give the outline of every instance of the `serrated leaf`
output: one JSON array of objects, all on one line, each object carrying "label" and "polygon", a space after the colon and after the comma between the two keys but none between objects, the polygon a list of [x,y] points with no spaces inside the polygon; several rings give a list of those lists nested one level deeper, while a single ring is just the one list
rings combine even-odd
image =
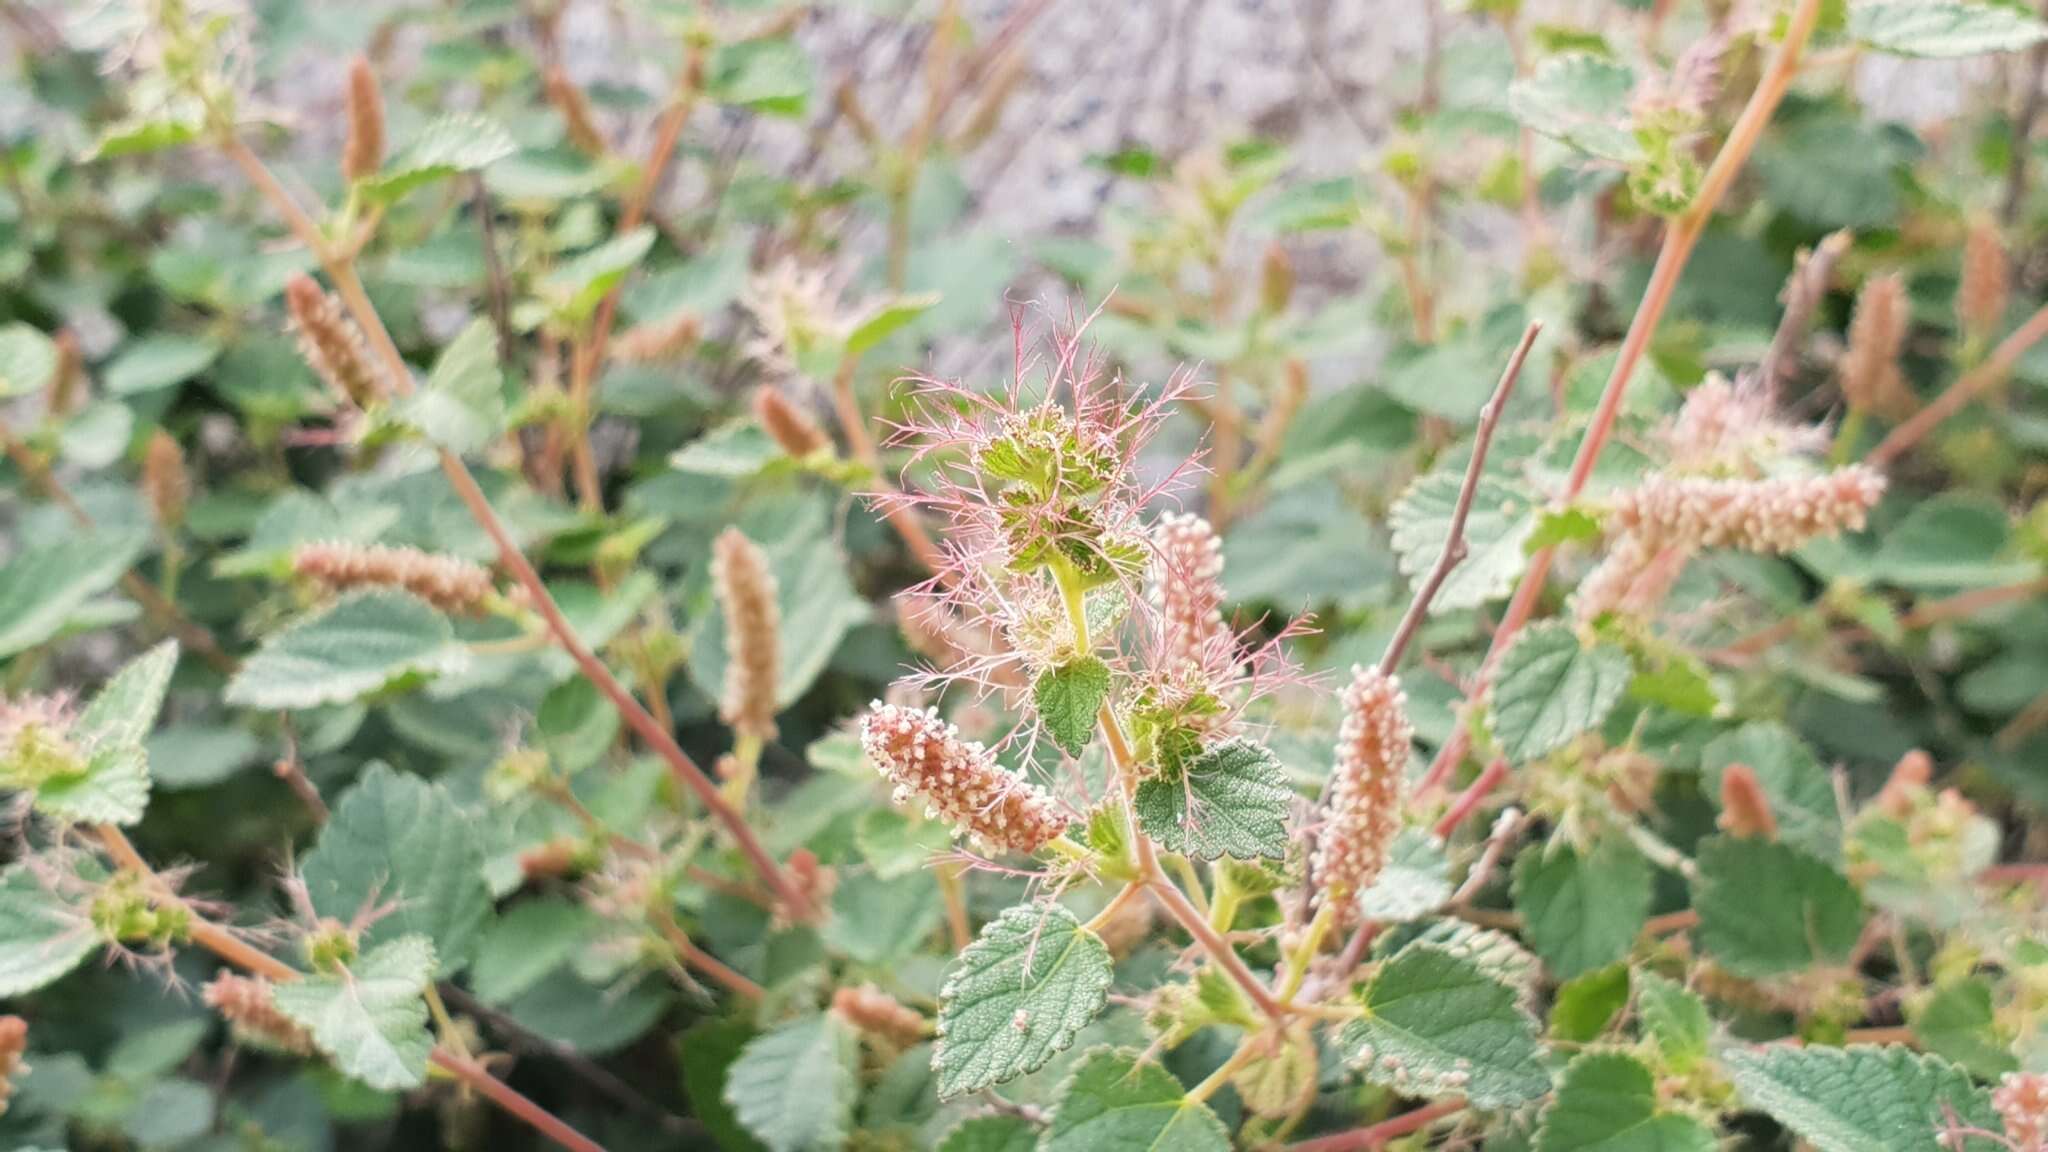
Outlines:
[{"label": "serrated leaf", "polygon": [[[1467,558],[1450,573],[1431,605],[1432,613],[1474,608],[1508,593],[1527,565],[1524,543],[1535,529],[1540,501],[1520,484],[1495,474],[1483,473],[1466,524]],[[1401,573],[1411,580],[1420,580],[1435,566],[1445,544],[1462,484],[1462,466],[1457,472],[1440,465],[1411,484],[1391,510],[1389,523]]]},{"label": "serrated leaf", "polygon": [[1480,1108],[1509,1107],[1541,1096],[1550,1086],[1543,1068],[1535,1021],[1519,1004],[1517,990],[1489,974],[1477,960],[1435,943],[1410,943],[1382,965],[1363,996],[1367,1015],[1346,1025],[1338,1042],[1348,1061],[1370,1081],[1410,1095],[1432,1097],[1464,1096]]},{"label": "serrated leaf", "polygon": [[10,656],[48,641],[60,632],[72,615],[92,599],[111,588],[142,552],[147,540],[142,534],[108,532],[72,536],[15,554],[0,571],[0,657]]},{"label": "serrated leaf", "polygon": [[1514,904],[1524,923],[1526,939],[1559,978],[1568,979],[1625,957],[1647,918],[1653,894],[1653,873],[1648,861],[1624,839],[1610,836],[1584,858],[1568,843],[1558,842],[1524,851],[1516,861],[1513,878]]},{"label": "serrated leaf", "polygon": [[702,1020],[683,1033],[677,1044],[684,1088],[692,1115],[703,1123],[720,1152],[755,1152],[763,1147],[742,1126],[723,1096],[731,1067],[755,1033],[748,1021],[713,1017]]},{"label": "serrated leaf", "polygon": [[615,237],[561,264],[538,285],[538,292],[557,313],[574,320],[588,317],[602,298],[613,290],[652,248],[656,235],[651,227],[644,226]]},{"label": "serrated leaf", "polygon": [[301,874],[316,912],[347,922],[373,902],[394,907],[370,927],[364,940],[374,943],[412,934],[426,937],[436,946],[447,974],[453,975],[467,964],[491,910],[491,897],[484,879],[484,856],[471,820],[440,785],[373,763],[338,801],[312,852],[305,859]]},{"label": "serrated leaf", "polygon": [[1553,1001],[1549,1024],[1553,1040],[1575,1044],[1587,1044],[1598,1038],[1609,1026],[1627,1004],[1630,988],[1630,972],[1624,964],[1615,964],[1586,972],[1559,985]]},{"label": "serrated leaf", "polygon": [[1286,824],[1294,797],[1276,755],[1256,742],[1238,737],[1209,748],[1187,762],[1177,777],[1167,772],[1141,782],[1134,795],[1140,829],[1167,851],[1207,859],[1227,856],[1239,859],[1284,858],[1288,842]]},{"label": "serrated leaf", "polygon": [[140,821],[148,804],[149,788],[146,754],[141,747],[132,745],[93,750],[89,755],[84,773],[48,780],[35,789],[33,803],[37,812],[65,823],[105,823],[129,826]]},{"label": "serrated leaf", "polygon": [[87,155],[88,160],[112,159],[148,153],[185,145],[198,140],[203,130],[203,118],[195,107],[190,116],[168,112],[160,115],[126,118],[108,126],[97,139]]},{"label": "serrated leaf", "polygon": [[846,352],[851,355],[859,355],[908,325],[940,302],[940,298],[935,292],[892,297],[870,310],[846,337]]},{"label": "serrated leaf", "polygon": [[466,665],[466,653],[456,642],[448,618],[409,593],[369,591],[349,595],[266,639],[228,684],[224,698],[231,705],[262,709],[296,709],[348,702],[373,692],[407,673],[453,673]]},{"label": "serrated leaf", "polygon": [[1713,1024],[1704,1000],[1675,981],[1651,972],[1638,972],[1634,979],[1636,1010],[1644,1033],[1655,1049],[1665,1070],[1676,1075],[1686,1075],[1707,1057]]},{"label": "serrated leaf", "polygon": [[825,926],[824,939],[836,951],[859,963],[880,967],[902,960],[922,946],[944,919],[944,908],[936,882],[929,872],[919,871],[891,879],[871,874],[857,874],[840,881],[831,895],[832,916]]},{"label": "serrated leaf", "polygon": [[1099,710],[1110,694],[1111,677],[1107,664],[1095,656],[1084,656],[1041,673],[1033,685],[1033,706],[1048,735],[1071,756],[1079,757],[1091,740]]},{"label": "serrated leaf", "polygon": [[1454,890],[1449,877],[1450,863],[1441,842],[1425,829],[1411,826],[1402,828],[1391,845],[1388,860],[1371,887],[1357,898],[1359,910],[1368,919],[1383,923],[1405,923],[1417,920],[1441,908]]},{"label": "serrated leaf", "polygon": [[938,1145],[937,1152],[1036,1152],[1040,1129],[1025,1117],[1015,1115],[997,1114],[969,1118],[949,1130]]},{"label": "serrated leaf", "polygon": [[1961,1125],[1996,1131],[2002,1128],[1985,1091],[1973,1083],[1964,1071],[1936,1057],[1916,1055],[1903,1047],[1856,1046],[1848,1048],[1772,1046],[1726,1053],[1722,1060],[1744,1102],[1776,1120],[1823,1152],[1944,1152],[1938,1136],[1948,1128],[1950,1108]]},{"label": "serrated leaf", "polygon": [[518,998],[551,973],[566,964],[598,936],[601,923],[595,913],[583,905],[565,899],[549,897],[515,904],[488,926],[479,939],[470,979],[475,994],[486,1002],[501,1004]]},{"label": "serrated leaf", "polygon": [[1925,996],[1908,1000],[1907,1018],[1922,1049],[1956,1062],[1979,1078],[1992,1079],[2019,1070],[2019,1062],[2000,1033],[1991,981],[1982,977],[1969,976],[1942,983]]},{"label": "serrated leaf", "polygon": [[92,747],[140,746],[154,728],[180,653],[176,641],[165,641],[132,660],[104,684],[72,729],[79,740]]},{"label": "serrated leaf", "polygon": [[1864,906],[1853,884],[1827,864],[1783,843],[1718,836],[1700,842],[1693,904],[1701,917],[1697,938],[1704,951],[1736,975],[1755,978],[1845,962],[1854,949],[1864,926]]},{"label": "serrated leaf", "polygon": [[427,1026],[429,1013],[422,994],[435,975],[434,946],[423,936],[405,936],[369,950],[344,972],[312,974],[298,981],[277,985],[273,992],[276,1008],[308,1030],[316,1046],[345,1074],[379,1090],[392,1091],[417,1087],[424,1082],[428,1057],[435,1043]]},{"label": "serrated leaf", "polygon": [[100,380],[110,395],[124,396],[156,391],[182,383],[206,370],[220,357],[224,348],[215,340],[166,332],[149,335],[129,343],[102,370]]},{"label": "serrated leaf", "polygon": [[82,909],[72,908],[24,866],[18,862],[0,872],[0,999],[21,996],[53,982],[77,967],[100,946],[101,941]]},{"label": "serrated leaf", "polygon": [[1880,51],[1906,56],[1955,57],[2013,51],[2031,46],[2048,37],[2048,26],[2032,16],[2009,7],[1958,0],[1866,0],[1849,9],[1848,30],[1852,37]]},{"label": "serrated leaf", "polygon": [[1833,861],[1841,857],[1843,831],[1831,776],[1807,745],[1794,732],[1776,723],[1754,722],[1714,739],[1701,753],[1701,788],[1719,806],[1723,776],[1730,765],[1745,764],[1753,770],[1777,820],[1780,840],[1822,860]]},{"label": "serrated leaf", "polygon": [[746,40],[720,45],[713,56],[705,82],[707,94],[721,103],[749,107],[766,114],[780,116],[801,116],[812,88],[811,59],[797,44],[786,38]]},{"label": "serrated leaf", "polygon": [[843,1147],[850,1132],[859,1091],[859,1035],[834,1012],[802,1017],[749,1041],[727,1072],[723,1097],[740,1123],[772,1152],[825,1152]]},{"label": "serrated leaf", "polygon": [[507,418],[495,330],[488,320],[477,319],[464,329],[442,352],[424,386],[401,402],[401,417],[434,444],[457,454],[474,452],[488,445],[504,432]]},{"label": "serrated leaf", "polygon": [[1495,737],[1512,763],[1519,764],[1543,756],[1602,723],[1629,684],[1632,665],[1625,650],[1604,643],[1584,646],[1570,623],[1551,620],[1525,628],[1504,655],[1491,694],[1489,721]]},{"label": "serrated leaf", "polygon": [[1508,91],[1508,106],[1515,118],[1527,127],[1603,159],[1629,165],[1642,157],[1642,150],[1631,131],[1625,114],[1636,86],[1636,77],[1629,67],[1606,58],[1586,53],[1571,53],[1544,60],[1531,75],[1513,82]]},{"label": "serrated leaf", "polygon": [[1189,1099],[1178,1079],[1157,1064],[1120,1051],[1104,1050],[1088,1054],[1079,1062],[1063,1086],[1050,1125],[1040,1145],[1041,1152],[1153,1152],[1169,1148],[1177,1152],[1228,1152],[1231,1146],[1227,1130],[1205,1103]]},{"label": "serrated leaf", "polygon": [[954,964],[941,991],[937,1044],[933,1060],[939,1097],[948,1098],[981,1089],[1043,1067],[1054,1055],[1070,1046],[1080,1030],[1102,1010],[1113,975],[1111,956],[1101,941],[1062,906],[1026,904],[1010,907],[988,924]]},{"label": "serrated leaf", "polygon": [[516,145],[505,129],[493,120],[467,114],[446,116],[432,122],[396,157],[380,172],[358,183],[357,192],[374,203],[391,204],[408,193],[431,182],[461,173],[479,170],[516,152]]},{"label": "serrated leaf", "polygon": [[1541,1114],[1534,1152],[1713,1152],[1717,1144],[1713,1133],[1691,1116],[1659,1111],[1656,1084],[1651,1070],[1633,1057],[1619,1052],[1585,1052],[1566,1067],[1554,1098]]},{"label": "serrated leaf", "polygon": [[41,391],[50,383],[58,363],[58,353],[54,342],[44,333],[26,324],[16,322],[0,328],[0,397],[17,397]]}]

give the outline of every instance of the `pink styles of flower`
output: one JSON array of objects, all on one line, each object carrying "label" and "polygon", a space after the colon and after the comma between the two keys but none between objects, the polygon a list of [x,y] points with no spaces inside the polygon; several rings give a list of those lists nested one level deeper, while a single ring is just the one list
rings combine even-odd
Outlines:
[{"label": "pink styles of flower", "polygon": [[1001,767],[981,743],[963,740],[954,726],[941,720],[935,710],[907,708],[875,701],[861,725],[863,751],[896,787],[896,803],[905,803],[912,795],[923,798],[931,815],[953,825],[990,851],[1030,855],[1061,835],[1067,825],[1055,801],[1041,789]]}]

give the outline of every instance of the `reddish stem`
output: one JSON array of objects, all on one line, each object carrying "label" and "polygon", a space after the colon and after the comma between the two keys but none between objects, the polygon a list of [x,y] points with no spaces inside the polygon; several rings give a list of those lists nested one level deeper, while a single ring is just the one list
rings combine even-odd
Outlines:
[{"label": "reddish stem", "polygon": [[1456,800],[1434,828],[1435,835],[1446,840],[1479,806],[1486,796],[1494,790],[1509,774],[1509,766],[1506,758],[1495,758]]},{"label": "reddish stem", "polygon": [[1430,1104],[1373,1125],[1286,1145],[1285,1152],[1356,1152],[1381,1148],[1396,1138],[1411,1134],[1464,1109],[1464,1100],[1453,1099]]}]

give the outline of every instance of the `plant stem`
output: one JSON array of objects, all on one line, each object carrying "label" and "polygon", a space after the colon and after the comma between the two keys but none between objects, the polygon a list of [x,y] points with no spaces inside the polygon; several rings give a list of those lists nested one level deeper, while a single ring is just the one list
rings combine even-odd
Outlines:
[{"label": "plant stem", "polygon": [[1954,382],[1933,401],[1893,429],[1863,461],[1873,467],[1883,468],[1917,444],[1936,427],[1959,411],[1978,395],[2006,379],[2026,352],[2048,335],[2048,306],[2044,306],[1996,347],[1989,357]]},{"label": "plant stem", "polygon": [[[867,430],[854,385],[859,356],[849,355],[842,359],[833,381],[834,410],[853,456],[873,475],[876,484],[895,490],[895,486],[884,472],[878,448]],[[884,505],[883,516],[902,539],[916,560],[929,572],[937,573],[943,569],[943,556],[913,507],[893,501]]]},{"label": "plant stem", "polygon": [[[1642,300],[1633,317],[1593,417],[1576,453],[1560,500],[1568,505],[1582,494],[1613,431],[1627,387],[1654,334],[1696,244],[1756,144],[1796,74],[1802,54],[1819,17],[1823,0],[1800,0],[1788,23],[1784,40],[1705,175],[1691,205],[1669,225]],[[1545,587],[1558,548],[1554,544],[1535,553],[1493,637],[1467,702],[1479,698],[1510,641],[1529,620]],[[1425,793],[1441,785],[1470,747],[1469,728],[1460,723],[1441,747],[1417,791]]]},{"label": "plant stem", "polygon": [[1302,941],[1289,957],[1285,979],[1279,994],[1282,1004],[1291,1004],[1299,991],[1306,976],[1309,965],[1321,947],[1335,921],[1335,913],[1338,901],[1326,900],[1313,919]]},{"label": "plant stem", "polygon": [[1256,1036],[1246,1036],[1223,1064],[1187,1092],[1186,1098],[1189,1102],[1200,1103],[1205,1101],[1228,1082],[1241,1069],[1258,1056]]},{"label": "plant stem", "polygon": [[1475,811],[1486,796],[1509,775],[1509,765],[1505,758],[1495,758],[1452,805],[1433,830],[1435,835],[1445,839]]},{"label": "plant stem", "polygon": [[1462,1100],[1447,1100],[1428,1105],[1376,1124],[1288,1145],[1285,1152],[1362,1152],[1383,1147],[1394,1139],[1413,1133],[1462,1110],[1466,1106]]},{"label": "plant stem", "polygon": [[606,1152],[603,1146],[586,1137],[542,1107],[504,1083],[475,1061],[458,1056],[442,1048],[436,1048],[429,1057],[435,1064],[492,1101],[497,1106],[570,1152]]},{"label": "plant stem", "polygon": [[1083,925],[1084,929],[1092,932],[1097,931],[1112,919],[1129,901],[1143,893],[1147,889],[1143,881],[1132,881],[1124,886],[1104,907]]}]

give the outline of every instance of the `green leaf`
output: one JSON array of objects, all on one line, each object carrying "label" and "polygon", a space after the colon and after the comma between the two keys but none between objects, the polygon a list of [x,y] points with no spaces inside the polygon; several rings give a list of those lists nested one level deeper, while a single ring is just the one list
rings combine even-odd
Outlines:
[{"label": "green leaf", "polygon": [[423,388],[401,402],[401,417],[434,444],[457,454],[474,452],[488,445],[504,432],[507,418],[495,330],[488,320],[476,319],[442,352]]},{"label": "green leaf", "polygon": [[0,571],[0,657],[8,657],[56,637],[74,613],[94,597],[112,588],[138,557],[147,541],[143,534],[106,532],[71,536],[17,553]]},{"label": "green leaf", "polygon": [[703,1020],[686,1030],[677,1042],[684,1089],[689,1102],[690,1114],[704,1124],[720,1152],[755,1152],[762,1147],[740,1123],[723,1095],[731,1068],[755,1033],[747,1021],[712,1017]]},{"label": "green leaf", "polygon": [[655,231],[647,225],[615,237],[561,264],[538,284],[538,293],[559,315],[578,321],[589,317],[601,299],[615,288],[653,247]]},{"label": "green leaf", "polygon": [[135,659],[109,680],[80,717],[73,731],[88,762],[84,774],[49,780],[36,789],[33,806],[39,811],[62,822],[132,825],[140,821],[148,802],[150,781],[143,741],[155,724],[178,657],[177,643],[169,640]]},{"label": "green leaf", "polygon": [[424,1083],[427,1061],[435,1042],[427,1026],[429,1013],[422,994],[436,974],[433,945],[422,936],[402,936],[370,950],[346,970],[332,974],[320,973],[274,987],[275,1007],[308,1030],[316,1046],[345,1074],[378,1090],[391,1091],[414,1088]]},{"label": "green leaf", "polygon": [[448,976],[467,964],[491,910],[491,896],[484,880],[484,857],[473,822],[441,786],[373,763],[338,801],[312,852],[306,858],[301,873],[316,912],[346,922],[373,903],[394,906],[371,926],[365,939],[372,942],[419,934],[434,942]]},{"label": "green leaf", "polygon": [[1757,978],[1847,961],[1865,925],[1863,904],[1853,884],[1827,864],[1783,843],[1716,836],[1702,841],[1698,849],[1694,904],[1702,920],[1696,935],[1703,949],[1737,976]]},{"label": "green leaf", "polygon": [[836,1013],[827,1012],[796,1019],[748,1042],[727,1072],[723,1097],[739,1121],[772,1152],[825,1152],[843,1147],[851,1131],[859,1090],[859,1037]]},{"label": "green leaf", "polygon": [[1359,911],[1368,919],[1384,923],[1406,923],[1421,919],[1444,905],[1454,892],[1449,876],[1450,864],[1442,843],[1428,830],[1407,825],[1395,836],[1387,862],[1371,887],[1357,898]]},{"label": "green leaf", "polygon": [[826,942],[835,950],[856,962],[879,967],[902,960],[918,950],[943,921],[944,908],[936,881],[928,871],[917,871],[891,880],[871,874],[856,874],[841,881],[831,893],[832,916],[825,929]]},{"label": "green leaf", "polygon": [[1584,858],[1569,843],[1558,841],[1522,852],[1516,861],[1513,877],[1513,902],[1525,925],[1525,937],[1558,978],[1567,979],[1625,958],[1647,918],[1653,894],[1653,874],[1650,864],[1626,839],[1608,836]]},{"label": "green leaf", "polygon": [[25,995],[66,975],[100,947],[101,940],[82,909],[71,907],[20,862],[0,871],[0,999]]},{"label": "green leaf", "polygon": [[1907,154],[1889,130],[1845,109],[1808,114],[1777,129],[1758,146],[1753,163],[1765,193],[1778,211],[1820,228],[1878,229],[1886,227],[1905,208],[1895,171]]},{"label": "green leaf", "polygon": [[1657,1088],[1651,1070],[1633,1057],[1619,1052],[1589,1052],[1576,1057],[1565,1069],[1554,1098],[1541,1114],[1534,1152],[1712,1152],[1716,1147],[1715,1135],[1692,1116],[1658,1111]]},{"label": "green leaf", "polygon": [[1627,1005],[1630,989],[1630,971],[1624,964],[1614,964],[1587,972],[1560,985],[1554,998],[1550,1020],[1550,1034],[1555,1040],[1577,1044],[1590,1043],[1599,1037]]},{"label": "green leaf", "polygon": [[74,725],[74,734],[90,747],[140,746],[154,728],[180,653],[176,641],[164,641],[124,666],[102,688]]},{"label": "green leaf", "polygon": [[388,204],[429,183],[461,173],[480,170],[516,152],[516,144],[503,127],[488,119],[471,114],[445,116],[428,124],[414,140],[379,173],[358,183],[357,191],[372,203]]},{"label": "green leaf", "polygon": [[1275,753],[1254,741],[1237,737],[1205,750],[1186,763],[1177,777],[1168,771],[1140,783],[1135,793],[1135,806],[1141,830],[1169,852],[1209,859],[1225,856],[1241,859],[1285,857],[1288,842],[1286,824],[1294,797]]},{"label": "green leaf", "polygon": [[2031,46],[2048,37],[2048,27],[2035,17],[2006,6],[1950,0],[1866,0],[1849,8],[1849,35],[1874,49],[1903,56],[1954,57],[2013,51]]},{"label": "green leaf", "polygon": [[1554,751],[1583,733],[1599,727],[1629,684],[1632,665],[1625,650],[1602,643],[1584,646],[1569,622],[1547,621],[1524,629],[1505,654],[1491,694],[1489,718],[1493,733],[1511,762],[1521,764]]},{"label": "green leaf", "polygon": [[466,651],[456,644],[450,621],[426,603],[404,592],[368,591],[345,596],[331,606],[303,618],[265,640],[226,687],[225,699],[230,705],[267,710],[298,709],[348,702],[366,695],[409,673],[454,673],[466,665]]},{"label": "green leaf", "polygon": [[844,342],[848,355],[859,355],[869,350],[891,335],[907,326],[940,302],[940,297],[934,292],[891,297],[870,311],[851,331]]},{"label": "green leaf", "polygon": [[713,55],[706,79],[706,92],[720,103],[749,107],[769,115],[795,117],[803,113],[813,86],[810,57],[794,41],[779,38],[743,41],[720,45]]},{"label": "green leaf", "polygon": [[171,333],[157,333],[140,338],[126,345],[101,372],[101,382],[111,395],[124,396],[156,391],[185,382],[209,368],[220,356],[223,347],[214,340]]},{"label": "green leaf", "polygon": [[1778,821],[1779,839],[1819,859],[1833,861],[1841,857],[1843,831],[1831,776],[1807,745],[1794,732],[1776,723],[1754,722],[1712,740],[1701,753],[1701,787],[1718,807],[1723,776],[1730,765],[1745,764],[1753,770]]},{"label": "green leaf", "polygon": [[470,980],[475,994],[486,1002],[501,1004],[513,1001],[577,955],[599,934],[600,919],[585,906],[565,899],[550,897],[515,904],[486,928],[478,942]]},{"label": "green leaf", "polygon": [[[1430,606],[1432,613],[1474,608],[1508,593],[1528,563],[1523,545],[1535,528],[1540,501],[1522,485],[1487,471],[1482,474],[1466,524],[1467,557],[1449,575]],[[1445,545],[1462,485],[1463,465],[1451,470],[1441,463],[1410,486],[1390,511],[1389,523],[1401,573],[1413,581],[1421,580],[1433,569]]]},{"label": "green leaf", "polygon": [[1924,1050],[1952,1060],[1983,1079],[1994,1079],[2019,1069],[2019,1063],[2000,1034],[1994,1006],[1994,989],[1989,979],[1970,975],[1941,984],[1923,998],[1909,999],[1907,1017]]},{"label": "green leaf", "polygon": [[158,116],[125,118],[104,128],[86,157],[92,160],[111,159],[144,154],[185,145],[199,139],[204,127],[202,114],[194,107],[189,115],[169,110]]},{"label": "green leaf", "polygon": [[1003,1114],[970,1117],[949,1130],[937,1146],[937,1152],[1038,1152],[1039,1128],[1023,1116]]},{"label": "green leaf", "polygon": [[1962,1125],[1997,1131],[2002,1127],[1985,1093],[1960,1069],[1936,1057],[1919,1056],[1899,1046],[1795,1047],[1775,1045],[1726,1053],[1723,1062],[1746,1104],[1767,1114],[1823,1152],[1944,1152],[1938,1135],[1949,1127],[1948,1109]]},{"label": "green leaf", "polygon": [[1338,1042],[1348,1061],[1371,1081],[1409,1095],[1432,1097],[1464,1096],[1479,1108],[1506,1108],[1539,1097],[1550,1088],[1549,1078],[1543,1068],[1535,1020],[1519,1005],[1517,989],[1489,974],[1476,958],[1439,944],[1412,943],[1383,963],[1363,996],[1367,1015],[1346,1025]]},{"label": "green leaf", "polygon": [[1042,724],[1055,743],[1071,756],[1079,757],[1090,742],[1101,706],[1108,698],[1111,688],[1111,674],[1106,663],[1094,656],[1081,656],[1059,667],[1048,669],[1039,676],[1033,685],[1033,704]]},{"label": "green leaf", "polygon": [[58,363],[58,354],[54,342],[42,332],[28,325],[16,322],[0,328],[0,397],[16,397],[42,391],[50,383]]},{"label": "green leaf", "polygon": [[1633,163],[1642,157],[1642,150],[1630,129],[1626,114],[1637,83],[1633,71],[1625,65],[1591,54],[1573,53],[1544,60],[1530,76],[1514,81],[1508,92],[1508,107],[1518,121],[1530,128],[1600,158],[1624,164]]},{"label": "green leaf", "polygon": [[1159,1065],[1122,1051],[1100,1050],[1083,1057],[1064,1084],[1050,1124],[1039,1147],[1041,1152],[1229,1152],[1231,1145],[1227,1129],[1205,1103],[1189,1099],[1179,1081]]},{"label": "green leaf", "polygon": [[1113,975],[1111,957],[1103,943],[1062,906],[1022,904],[1004,910],[956,960],[942,989],[933,1064],[941,1099],[972,1092],[1038,1069],[1073,1043],[1078,1032],[1102,1010]]},{"label": "green leaf", "polygon": [[1687,1075],[1707,1057],[1713,1024],[1704,1000],[1675,981],[1652,972],[1638,972],[1634,978],[1636,1009],[1642,1029],[1661,1059],[1664,1069],[1675,1075]]}]

